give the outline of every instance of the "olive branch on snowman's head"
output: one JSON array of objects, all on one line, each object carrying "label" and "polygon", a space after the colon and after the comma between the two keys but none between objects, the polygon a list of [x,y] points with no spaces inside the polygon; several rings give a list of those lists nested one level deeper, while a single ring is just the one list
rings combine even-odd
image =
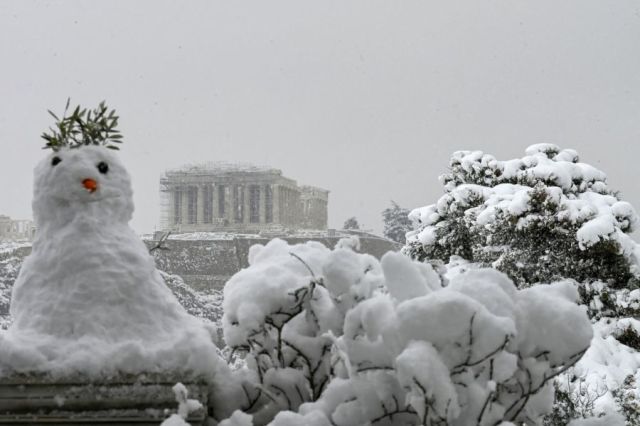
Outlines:
[{"label": "olive branch on snowman's head", "polygon": [[43,149],[51,149],[58,152],[62,147],[77,148],[87,145],[101,145],[110,149],[119,150],[118,146],[112,144],[122,144],[122,136],[116,128],[119,118],[113,109],[109,111],[103,100],[98,107],[92,110],[83,109],[78,105],[71,114],[67,116],[70,100],[68,98],[62,119],[48,109],[48,113],[56,120],[55,126],[49,128],[49,132],[45,132],[40,136],[47,141]]}]

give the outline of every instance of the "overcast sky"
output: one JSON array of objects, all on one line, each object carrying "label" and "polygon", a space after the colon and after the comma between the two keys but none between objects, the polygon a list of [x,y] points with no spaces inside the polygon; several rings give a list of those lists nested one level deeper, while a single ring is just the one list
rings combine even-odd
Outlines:
[{"label": "overcast sky", "polygon": [[286,177],[330,190],[329,226],[339,228],[347,217],[355,215],[366,228],[382,231],[381,212],[392,199],[409,208],[433,203],[443,191],[436,177],[445,171],[451,151],[476,148],[504,159],[522,156],[527,145],[543,141],[578,150],[582,160],[603,169],[624,198],[640,209],[640,2],[619,0],[438,2],[432,1],[249,1],[237,2],[197,1],[18,1],[0,2],[0,213],[17,218],[31,218],[32,168],[45,154],[40,135],[52,122],[45,109],[62,110],[67,98],[90,107],[104,99],[121,114],[120,126],[125,138],[120,155],[132,174],[136,207],[132,225],[140,232],[152,231],[158,223],[159,178],[164,169],[200,161],[243,161],[280,168]]}]

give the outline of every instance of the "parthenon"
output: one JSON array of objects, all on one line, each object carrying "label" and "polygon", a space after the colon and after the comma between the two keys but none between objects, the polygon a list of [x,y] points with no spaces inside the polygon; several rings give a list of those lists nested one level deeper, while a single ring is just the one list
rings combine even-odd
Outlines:
[{"label": "parthenon", "polygon": [[30,220],[17,220],[13,219],[8,216],[0,214],[0,241],[5,240],[32,240],[35,234],[35,228],[33,222]]},{"label": "parthenon", "polygon": [[216,163],[199,164],[166,171],[160,180],[161,196],[161,215],[160,226],[162,231],[195,232],[222,231],[255,233],[265,231],[282,231],[288,229],[310,229],[323,230],[327,229],[328,190],[310,186],[299,186],[295,180],[283,176],[281,170],[244,164]]}]

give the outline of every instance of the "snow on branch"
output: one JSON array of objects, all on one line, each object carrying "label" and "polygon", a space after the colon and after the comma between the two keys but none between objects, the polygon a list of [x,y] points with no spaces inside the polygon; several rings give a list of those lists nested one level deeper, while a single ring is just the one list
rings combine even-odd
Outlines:
[{"label": "snow on branch", "polygon": [[246,363],[256,379],[242,384],[247,398],[246,411],[252,415],[254,424],[278,426],[297,424],[347,426],[362,424],[383,425],[496,425],[504,421],[519,422],[536,421],[551,410],[554,390],[551,379],[576,363],[588,347],[593,333],[584,308],[576,305],[577,291],[565,284],[542,285],[520,290],[503,274],[491,269],[472,270],[454,277],[445,287],[431,265],[415,262],[399,253],[387,253],[380,262],[369,255],[356,253],[347,245],[339,245],[332,251],[316,242],[294,245],[278,240],[251,249],[250,266],[234,276],[226,285],[223,322],[225,338],[232,350],[246,351]]}]

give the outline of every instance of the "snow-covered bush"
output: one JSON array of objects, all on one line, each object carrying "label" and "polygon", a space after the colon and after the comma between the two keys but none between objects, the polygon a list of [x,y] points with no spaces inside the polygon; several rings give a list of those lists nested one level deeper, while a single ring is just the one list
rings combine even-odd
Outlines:
[{"label": "snow-covered bush", "polygon": [[255,383],[245,382],[245,412],[253,414],[253,424],[292,425],[496,425],[502,422],[541,421],[542,416],[551,411],[554,391],[552,379],[576,363],[588,348],[593,332],[584,307],[575,304],[579,293],[568,282],[518,289],[508,277],[492,269],[477,269],[456,275],[446,287],[430,265],[416,262],[399,253],[388,253],[380,260],[352,250],[356,243],[344,240],[332,251],[315,241],[291,246],[277,239],[264,246],[252,246],[248,267],[233,276],[225,286],[223,323],[226,342],[237,353],[243,352]]},{"label": "snow-covered bush", "polygon": [[22,260],[20,257],[16,256],[12,249],[5,252],[0,252],[0,329],[6,329],[10,323],[9,311],[11,290],[17,277]]},{"label": "snow-covered bush", "polygon": [[624,336],[637,334],[640,330],[640,321],[630,318],[603,317],[593,323],[594,335],[589,349],[575,366],[558,376],[553,413],[547,417],[545,425],[565,425],[571,418],[596,417],[617,412],[623,414],[628,425],[638,424],[634,419],[631,407],[640,402],[640,390],[630,385],[631,382],[636,383],[640,380],[640,352],[628,345]]},{"label": "snow-covered bush", "polygon": [[634,375],[628,375],[625,379],[622,385],[612,392],[617,404],[623,409],[621,410],[627,419],[626,426],[640,425],[640,386],[638,385],[638,381]]},{"label": "snow-covered bush", "polygon": [[595,320],[605,317],[615,318],[634,317],[640,317],[640,289],[614,288],[600,281],[591,282],[575,283],[580,294],[581,302],[588,307],[589,316]]},{"label": "snow-covered bush", "polygon": [[197,291],[185,283],[181,276],[160,271],[163,281],[167,285],[182,307],[186,309],[189,314],[207,321],[215,323],[219,322],[222,316],[222,291],[213,289],[208,293],[202,293]]},{"label": "snow-covered bush", "polygon": [[563,380],[558,380],[554,381],[554,391],[555,389],[553,412],[545,416],[544,423],[547,426],[566,425],[573,419],[594,417],[595,406],[598,400],[607,394],[608,389],[606,387],[594,388],[588,382],[585,377],[579,377],[574,374],[573,369],[569,369],[566,374],[561,375]]},{"label": "snow-covered bush", "polygon": [[640,252],[628,234],[633,231],[639,219],[633,207],[607,186],[605,173],[580,161],[576,152],[549,144],[538,144],[528,148],[524,158],[502,161],[479,151],[459,151],[454,153],[449,163],[450,171],[441,177],[446,192],[435,204],[413,210],[410,215],[417,229],[408,233],[404,252],[417,260],[440,259],[447,262],[452,255],[458,255],[470,261],[491,265],[507,274],[519,285],[553,281],[570,277],[579,282],[602,281],[617,286],[638,286],[640,274],[638,263]]}]

